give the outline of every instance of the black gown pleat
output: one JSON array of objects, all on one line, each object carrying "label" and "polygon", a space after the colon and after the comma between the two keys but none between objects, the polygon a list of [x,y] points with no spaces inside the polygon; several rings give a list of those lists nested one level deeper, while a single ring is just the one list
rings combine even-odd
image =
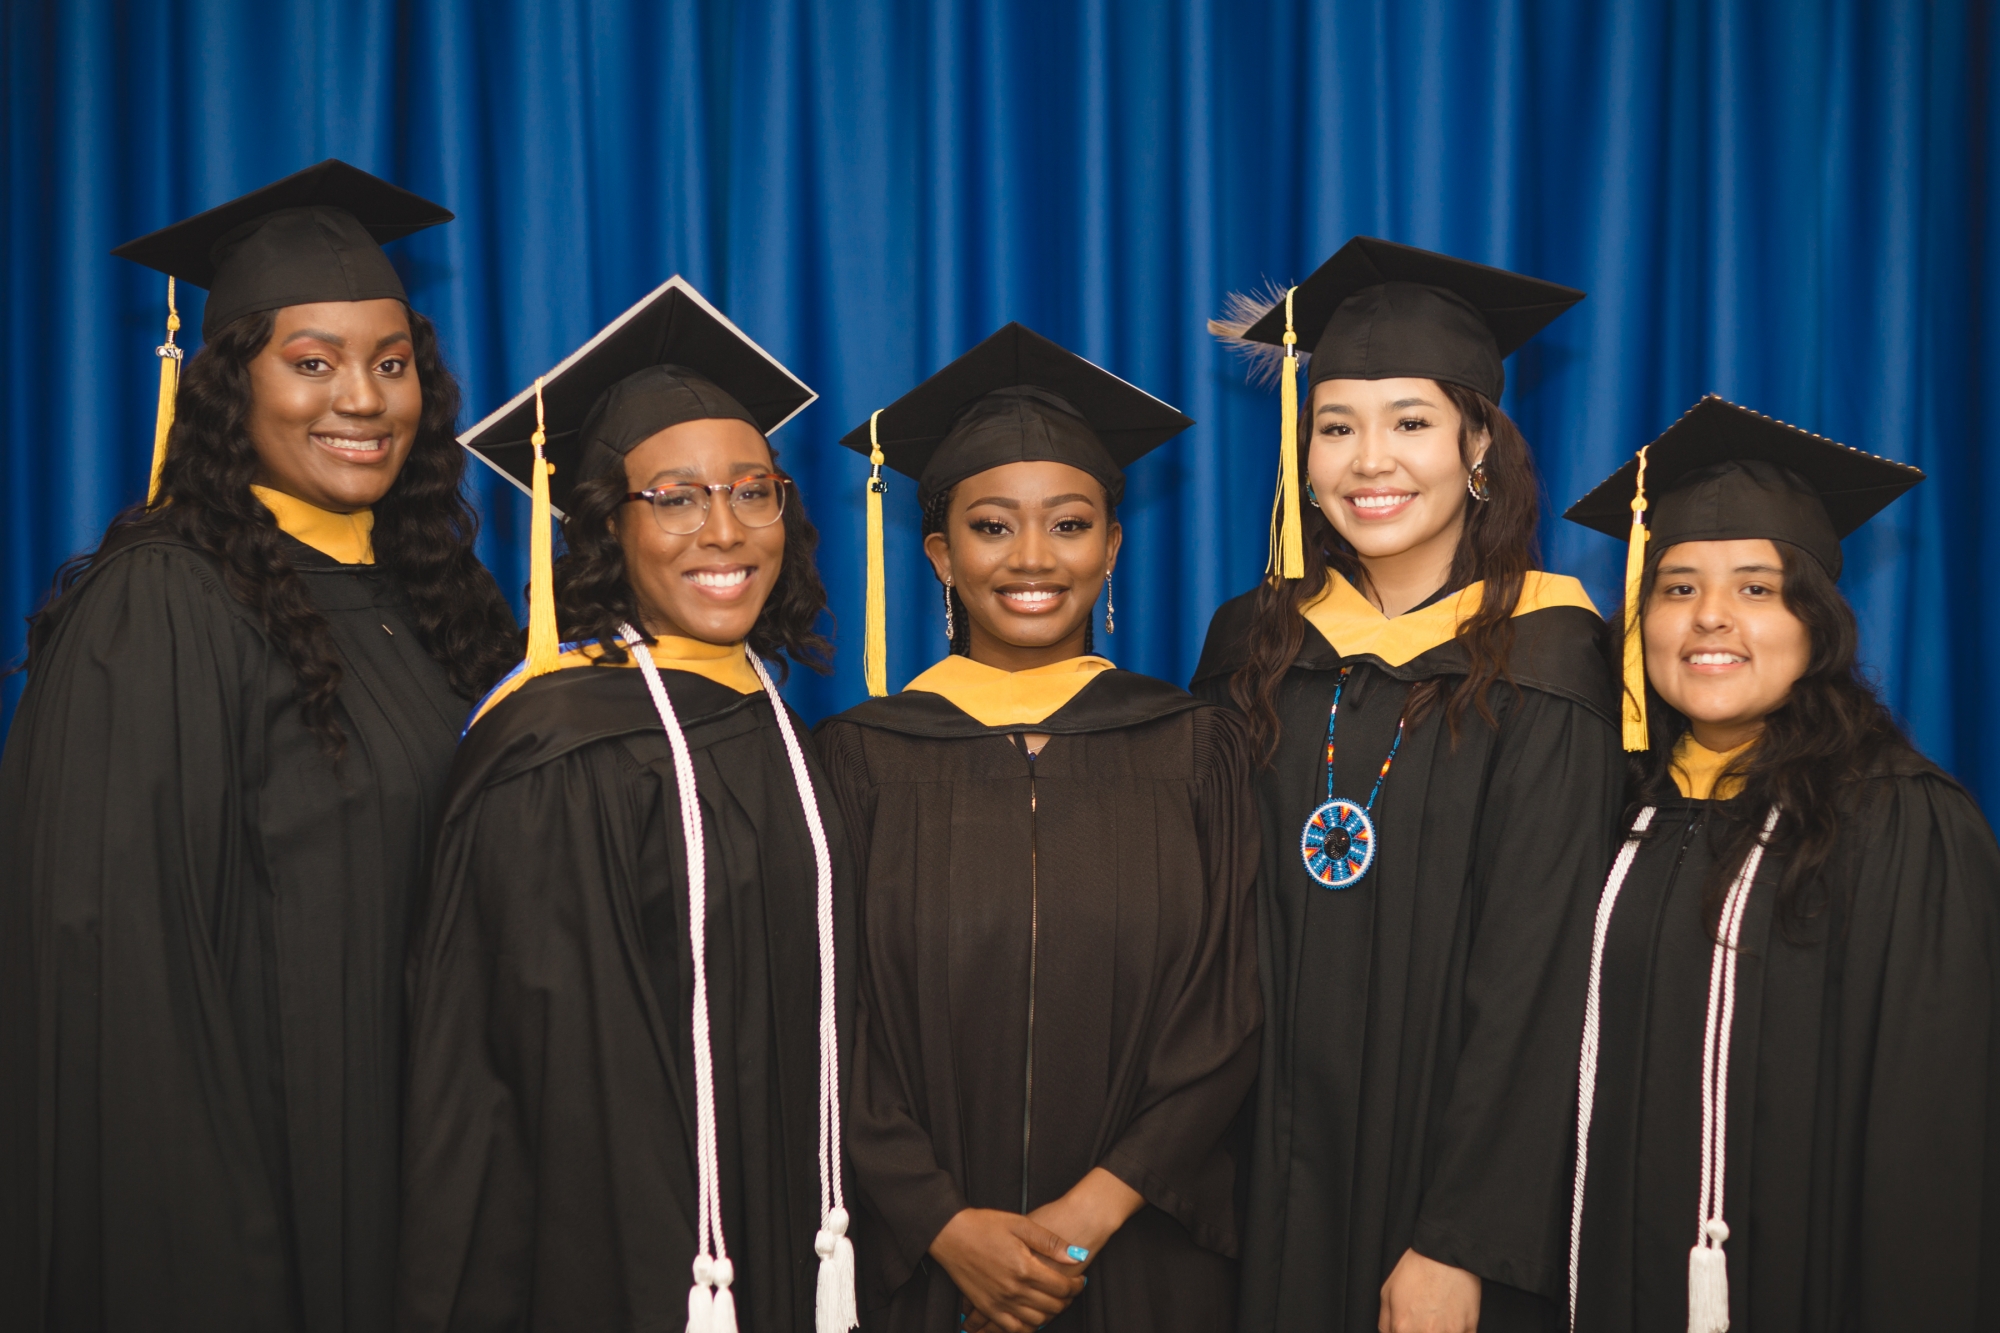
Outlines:
[{"label": "black gown pleat", "polygon": [[[1299,851],[1302,824],[1326,795],[1325,728],[1340,667],[1351,666],[1336,736],[1335,794],[1366,804],[1415,682],[1465,672],[1461,649],[1449,642],[1393,670],[1375,658],[1342,659],[1314,628],[1279,690],[1280,744],[1256,779],[1264,850],[1258,881],[1260,964],[1267,1014],[1251,1138],[1241,1326],[1246,1332],[1311,1328],[1366,1333],[1377,1326],[1381,1286],[1408,1247],[1488,1279],[1481,1329],[1538,1328],[1557,1317],[1564,1293],[1576,1054],[1589,945],[1588,913],[1612,847],[1623,777],[1612,693],[1596,640],[1602,622],[1585,610],[1555,607],[1515,618],[1511,677],[1492,689],[1493,724],[1468,711],[1455,738],[1440,709],[1409,728],[1376,803],[1377,862],[1357,885],[1334,892],[1309,877]],[[1224,703],[1247,636],[1247,597],[1217,612],[1194,690]]]},{"label": "black gown pleat", "polygon": [[[638,669],[605,667],[566,670],[528,683],[474,726],[460,755],[438,853],[435,893],[413,952],[408,1179],[398,1327],[407,1330],[658,1331],[682,1326],[696,1245],[695,1097],[687,863],[670,747]],[[724,1226],[743,1333],[810,1329],[816,1279],[819,965],[814,852],[771,704],[681,671],[661,672],[692,749],[706,847],[706,955]],[[837,949],[847,959],[852,920],[842,827],[823,774],[812,766],[837,872]]]},{"label": "black gown pleat", "polygon": [[[1846,794],[1841,839],[1804,918],[1785,926],[1773,919],[1784,857],[1767,855],[1752,889],[1741,932],[1730,1068],[1725,1191],[1731,1327],[1759,1332],[2000,1328],[2000,849],[1971,798],[1935,768],[1911,756]],[[1582,1235],[1579,1328],[1608,1333],[1678,1333],[1686,1327],[1688,1252],[1695,1239],[1700,1166],[1701,1062],[1713,945],[1702,915],[1702,895],[1732,834],[1714,802],[1683,800],[1661,806],[1616,904],[1603,961],[1601,1039]]]},{"label": "black gown pleat", "polygon": [[[1253,1079],[1260,1006],[1254,975],[1253,876],[1257,849],[1248,760],[1237,719],[1157,680],[1106,670],[1054,715],[1032,727],[988,728],[937,695],[916,691],[865,703],[822,724],[818,736],[865,870],[856,1071],[848,1131],[857,1184],[864,1330],[919,1333],[955,1327],[960,1294],[927,1249],[947,1221],[965,1206],[1031,1212],[1101,1165],[1145,1197],[1146,1205],[1100,1249],[1083,1293],[1047,1326],[1053,1330],[1212,1333],[1232,1323],[1238,1227],[1226,1131]],[[1052,735],[1032,763],[1009,732]]]},{"label": "black gown pleat", "polygon": [[377,1331],[390,1319],[398,1211],[405,943],[458,730],[468,709],[422,646],[394,577],[374,566],[343,566],[286,537],[285,550],[330,629],[344,669],[338,713],[347,749],[336,765],[300,722],[291,670],[204,555],[173,540],[143,539],[104,558],[79,588],[33,669],[0,766],[0,1131],[0,1304],[13,1328]]}]

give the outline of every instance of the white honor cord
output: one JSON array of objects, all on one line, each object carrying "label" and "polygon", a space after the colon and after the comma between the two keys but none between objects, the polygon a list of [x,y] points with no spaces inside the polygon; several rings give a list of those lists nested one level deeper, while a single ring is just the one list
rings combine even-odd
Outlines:
[{"label": "white honor cord", "polygon": [[1602,959],[1611,918],[1618,897],[1656,810],[1653,806],[1642,808],[1607,878],[1596,913],[1581,1049],[1578,1089],[1578,1109],[1569,1264],[1570,1333],[1576,1331],[1582,1217],[1588,1159],[1588,1146],[1599,1052]]},{"label": "white honor cord", "polygon": [[822,1221],[814,1242],[820,1259],[815,1304],[815,1333],[845,1333],[858,1326],[852,1243],[846,1234],[848,1225],[840,1173],[841,1139],[833,891],[831,858],[813,783],[786,707],[761,659],[746,647],[746,653],[768,697],[782,735],[813,848],[816,873],[816,912],[820,969],[818,1162]]},{"label": "white honor cord", "polygon": [[[705,970],[705,849],[694,770],[684,734],[644,639],[628,626],[621,627],[626,646],[634,652],[673,753],[689,871],[690,938],[694,984],[692,1022],[697,1094],[698,1248],[689,1295],[687,1333],[735,1333],[737,1324],[730,1286],[734,1276],[723,1239],[712,1061]],[[770,701],[782,735],[814,851],[816,874],[816,910],[821,974],[819,1027],[819,1164],[823,1221],[815,1243],[821,1259],[816,1298],[816,1333],[844,1333],[857,1326],[853,1258],[839,1172],[840,1121],[831,856],[811,779],[789,715],[763,663],[746,647],[746,653]]]},{"label": "white honor cord", "polygon": [[722,1232],[713,1075],[705,970],[705,849],[694,770],[685,737],[647,644],[628,624],[620,627],[626,646],[635,656],[670,744],[675,771],[687,864],[689,903],[689,931],[693,975],[692,1034],[696,1090],[697,1247],[688,1302],[687,1333],[735,1333],[734,1302],[730,1290],[733,1274]]},{"label": "white honor cord", "polygon": [[[1760,836],[1732,881],[1724,904],[1711,966],[1710,990],[1705,1029],[1703,1081],[1702,1174],[1697,1243],[1689,1253],[1689,1333],[1725,1333],[1729,1326],[1726,1262],[1721,1247],[1729,1235],[1722,1216],[1727,1120],[1727,1081],[1740,929],[1751,889],[1780,812],[1775,806],[1769,813]],[[1590,1128],[1600,1046],[1602,960],[1612,912],[1655,808],[1642,810],[1608,877],[1596,917],[1579,1072],[1579,1111],[1573,1193],[1569,1283],[1571,1331],[1576,1330],[1582,1220]]]}]

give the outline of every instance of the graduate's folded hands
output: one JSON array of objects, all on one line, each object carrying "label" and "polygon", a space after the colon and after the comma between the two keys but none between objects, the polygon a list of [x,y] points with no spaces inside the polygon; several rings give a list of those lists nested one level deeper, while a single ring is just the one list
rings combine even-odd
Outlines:
[{"label": "graduate's folded hands", "polygon": [[953,1216],[933,1242],[929,1252],[945,1267],[961,1294],[987,1325],[1004,1333],[1025,1333],[1048,1322],[1063,1310],[1084,1287],[1080,1263],[1067,1259],[1072,1243],[1027,1216],[999,1210],[968,1208]]}]

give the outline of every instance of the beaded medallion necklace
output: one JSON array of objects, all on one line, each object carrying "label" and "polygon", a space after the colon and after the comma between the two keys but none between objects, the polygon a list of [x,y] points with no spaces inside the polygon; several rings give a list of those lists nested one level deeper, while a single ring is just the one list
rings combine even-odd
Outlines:
[{"label": "beaded medallion necklace", "polygon": [[1351,667],[1342,667],[1334,692],[1325,740],[1326,798],[1310,815],[1303,826],[1299,849],[1307,874],[1328,890],[1343,890],[1358,882],[1372,868],[1378,841],[1372,819],[1373,808],[1403,739],[1407,718],[1399,718],[1397,732],[1365,805],[1334,795],[1335,730],[1340,702]]}]

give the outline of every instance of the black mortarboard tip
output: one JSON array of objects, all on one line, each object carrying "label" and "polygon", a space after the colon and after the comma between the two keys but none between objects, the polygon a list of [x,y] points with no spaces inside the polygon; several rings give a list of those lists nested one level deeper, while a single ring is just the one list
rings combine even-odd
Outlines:
[{"label": "black mortarboard tip", "polygon": [[[1301,352],[1310,352],[1309,385],[1329,379],[1428,378],[1472,388],[1496,403],[1504,387],[1503,359],[1586,295],[1582,290],[1383,239],[1355,236],[1295,289],[1290,320]],[[1283,347],[1286,327],[1285,302],[1281,293],[1274,304],[1232,336],[1245,343]]]},{"label": "black mortarboard tip", "polygon": [[205,337],[242,315],[294,305],[389,298],[408,301],[402,284],[380,245],[454,218],[443,207],[337,159],[329,159],[252,192],[117,247],[111,253],[210,291],[202,322]]},{"label": "black mortarboard tip", "polygon": [[[1123,468],[1194,424],[1191,419],[1170,405],[1016,322],[1007,324],[881,411],[874,429],[888,467],[917,481],[922,502],[976,473],[1014,461],[1056,461],[1076,466],[1104,483],[1115,505],[1122,496]],[[840,443],[865,456],[871,453],[871,425],[866,420],[843,437]]]},{"label": "black mortarboard tip", "polygon": [[[1647,544],[1656,552],[1677,542],[1752,539],[1782,540],[1808,551],[1836,578],[1841,570],[1840,541],[1925,477],[1920,469],[1847,446],[1709,394],[1698,402],[1646,448]],[[1566,511],[1564,518],[1620,539],[1628,536],[1639,465],[1636,455]]]},{"label": "black mortarboard tip", "polygon": [[[547,459],[556,466],[551,482],[555,508],[564,509],[570,490],[664,428],[698,419],[742,419],[768,437],[818,396],[702,296],[691,284],[677,274],[623,313],[543,376],[542,389]],[[535,387],[531,385],[459,437],[460,444],[532,495],[533,432],[536,425]]]}]

